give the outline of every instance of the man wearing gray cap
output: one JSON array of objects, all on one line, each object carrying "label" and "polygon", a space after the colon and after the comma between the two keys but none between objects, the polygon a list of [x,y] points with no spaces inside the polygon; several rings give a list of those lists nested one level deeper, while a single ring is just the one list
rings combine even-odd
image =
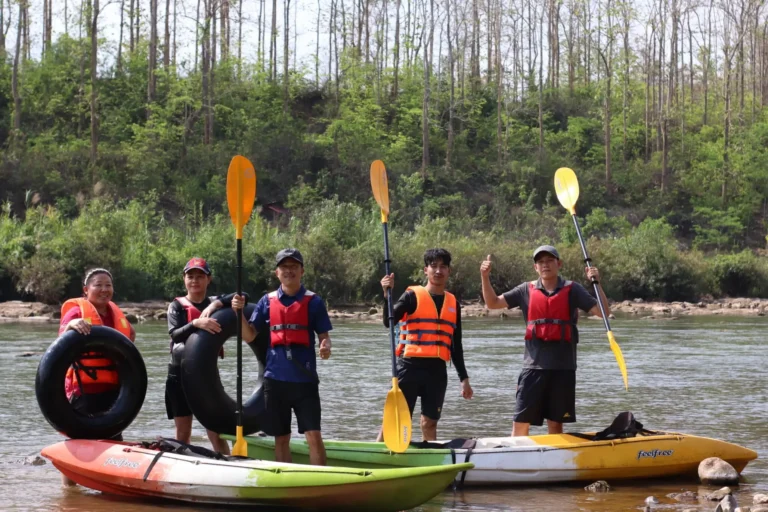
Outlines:
[{"label": "man wearing gray cap", "polygon": [[[549,435],[563,433],[563,423],[575,422],[575,378],[578,335],[577,324],[579,308],[593,316],[603,316],[596,300],[581,284],[565,280],[558,275],[563,263],[555,246],[544,245],[537,248],[533,253],[534,269],[539,276],[538,280],[523,283],[497,297],[489,280],[492,264],[490,254],[481,265],[482,290],[487,309],[495,309],[520,307],[526,324],[524,364],[518,379],[512,436],[528,436],[531,424],[541,426],[546,418]],[[586,271],[587,278],[599,282],[598,268],[588,267]],[[598,286],[607,314],[611,314],[602,288]]]}]

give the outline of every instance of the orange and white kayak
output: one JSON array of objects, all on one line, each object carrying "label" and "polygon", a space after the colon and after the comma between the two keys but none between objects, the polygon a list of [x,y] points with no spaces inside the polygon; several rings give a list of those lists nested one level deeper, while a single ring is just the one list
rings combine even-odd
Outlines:
[{"label": "orange and white kayak", "polygon": [[190,452],[189,447],[181,453],[165,451],[168,447],[148,448],[135,444],[110,441],[68,440],[47,447],[41,451],[62,473],[80,485],[107,493],[129,496],[164,498],[192,502],[237,505],[263,505],[308,510],[358,511],[396,511],[416,507],[443,491],[454,479],[458,472],[471,468],[473,464],[431,467],[365,470],[350,468],[311,466],[244,459],[232,460],[210,458],[200,453],[208,450]]}]

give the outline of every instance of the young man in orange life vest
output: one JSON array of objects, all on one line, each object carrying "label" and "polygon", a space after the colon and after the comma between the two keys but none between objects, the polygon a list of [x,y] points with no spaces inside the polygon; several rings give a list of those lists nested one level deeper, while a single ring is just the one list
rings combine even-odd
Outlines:
[{"label": "young man in orange life vest", "polygon": [[[250,319],[243,317],[242,338],[249,343],[253,342],[259,332],[269,331],[270,335],[270,344],[267,355],[263,386],[267,413],[270,424],[264,430],[267,434],[275,436],[275,454],[277,462],[291,462],[290,446],[292,411],[296,414],[299,434],[304,433],[309,449],[310,464],[317,465],[326,465],[326,453],[321,434],[321,406],[319,392],[319,381],[316,370],[315,334],[319,341],[319,353],[322,360],[331,357],[331,341],[329,333],[332,327],[324,302],[320,297],[303,286],[304,261],[300,251],[290,248],[280,251],[276,258],[276,275],[280,282],[280,288],[260,298]],[[232,300],[232,308],[236,310],[245,306],[245,297],[236,295]]]},{"label": "young man in orange life vest", "polygon": [[[581,284],[565,280],[558,275],[562,264],[558,251],[550,245],[537,247],[533,254],[534,267],[540,279],[524,283],[498,297],[490,284],[491,260],[490,254],[481,264],[482,292],[487,308],[492,309],[521,307],[526,324],[524,364],[518,379],[516,398],[516,412],[514,419],[512,436],[528,436],[530,424],[540,426],[546,418],[549,435],[563,433],[563,423],[575,422],[575,377],[578,336],[577,323],[579,309],[599,317],[603,316],[596,301]],[[590,267],[585,270],[588,278],[599,282],[598,268]],[[608,302],[601,286],[597,286],[607,314],[610,314]]]},{"label": "young man in orange life vest", "polygon": [[[451,255],[446,249],[428,249],[424,255],[424,273],[427,278],[427,286],[410,286],[393,306],[393,320],[401,322],[400,338],[396,353],[398,357],[397,365],[399,386],[405,397],[412,416],[417,398],[421,396],[421,412],[420,425],[424,442],[437,440],[437,424],[440,419],[447,386],[447,374],[446,363],[452,360],[461,383],[461,395],[466,399],[472,399],[473,393],[464,362],[463,354],[460,305],[454,295],[445,290],[451,271]],[[387,290],[394,287],[394,274],[390,274],[380,281],[386,298]],[[383,321],[385,326],[389,328],[389,319],[385,313]],[[379,432],[378,442],[383,440],[383,433]]]}]

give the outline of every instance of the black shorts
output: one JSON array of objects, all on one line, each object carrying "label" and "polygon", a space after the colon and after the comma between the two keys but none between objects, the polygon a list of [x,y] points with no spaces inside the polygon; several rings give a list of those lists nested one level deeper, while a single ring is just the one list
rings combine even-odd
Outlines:
[{"label": "black shorts", "polygon": [[167,415],[168,419],[173,419],[177,417],[183,417],[192,416],[192,412],[189,406],[185,395],[183,391],[180,375],[180,366],[169,365],[168,376],[166,381],[165,396],[165,402]]},{"label": "black shorts", "polygon": [[571,423],[576,421],[575,408],[575,370],[557,370],[523,369],[519,375],[516,396],[516,413],[514,417],[514,422],[527,423],[539,426],[543,424],[544,419],[562,423]]},{"label": "black shorts", "polygon": [[421,415],[436,421],[440,419],[447,386],[447,371],[445,365],[440,366],[422,367],[400,363],[398,367],[398,376],[399,386],[405,397],[412,416],[417,398],[421,396]]},{"label": "black shorts", "polygon": [[288,382],[265,378],[263,384],[266,409],[269,424],[264,429],[265,433],[275,437],[289,435],[291,431],[292,411],[296,414],[298,426],[298,432],[302,434],[308,431],[321,431],[321,410],[319,394],[319,384],[315,382],[311,383]]}]

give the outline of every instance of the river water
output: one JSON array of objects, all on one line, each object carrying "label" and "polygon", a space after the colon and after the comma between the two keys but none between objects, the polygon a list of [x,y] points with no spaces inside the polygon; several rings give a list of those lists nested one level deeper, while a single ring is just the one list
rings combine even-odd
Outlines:
[{"label": "river water", "polygon": [[[625,393],[620,374],[599,321],[582,319],[582,341],[579,346],[579,370],[577,374],[577,423],[565,430],[603,430],[620,411],[630,410],[646,428],[696,434],[732,441],[758,451],[760,457],[747,467],[735,496],[742,506],[751,505],[753,493],[768,493],[768,424],[767,420],[768,368],[765,352],[765,318],[692,317],[675,320],[617,319],[612,325],[627,362],[631,389]],[[136,501],[104,495],[78,487],[63,490],[57,470],[49,464],[34,466],[20,463],[46,446],[62,439],[41,416],[34,394],[35,372],[42,353],[55,336],[56,325],[0,324],[0,359],[6,380],[0,391],[0,510],[22,510],[120,512],[171,509],[178,510],[217,510],[209,507],[179,505],[162,501]],[[465,320],[464,325],[465,358],[476,398],[466,402],[459,395],[459,381],[450,367],[448,392],[438,438],[510,435],[516,379],[522,363],[522,323],[519,318]],[[391,387],[388,333],[381,325],[337,322],[333,333],[333,358],[319,362],[323,411],[323,434],[326,439],[372,440],[377,432],[387,391]],[[596,495],[583,490],[583,484],[445,492],[421,507],[419,511],[595,511],[642,510],[647,496],[656,496],[660,502],[653,510],[681,510],[692,507],[667,499],[666,494],[688,490],[704,493],[714,490],[693,481],[645,481],[629,483],[611,481],[613,491]],[[173,423],[165,418],[164,398],[168,342],[164,322],[137,325],[137,343],[146,361],[149,377],[147,400],[135,422],[124,432],[126,440],[153,440],[158,435],[173,437]],[[230,340],[227,356],[219,366],[232,394],[235,383],[234,349]],[[254,382],[257,368],[251,352],[245,349],[245,383]],[[195,422],[192,441],[208,446],[204,429]],[[716,503],[701,503],[697,510],[713,510]],[[414,441],[421,435],[415,423]],[[19,357],[26,352],[37,353],[30,357]],[[544,432],[534,427],[531,434]]]}]

